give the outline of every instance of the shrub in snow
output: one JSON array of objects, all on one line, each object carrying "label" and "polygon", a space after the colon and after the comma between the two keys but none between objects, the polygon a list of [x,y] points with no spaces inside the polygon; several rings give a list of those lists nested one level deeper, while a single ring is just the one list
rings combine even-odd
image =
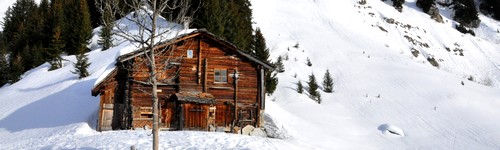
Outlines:
[{"label": "shrub in snow", "polygon": [[313,65],[312,64],[309,58],[307,58],[307,63],[306,63],[309,67]]},{"label": "shrub in snow", "polygon": [[455,28],[460,32],[466,34],[468,33],[474,36],[475,36],[475,32],[471,29],[467,29],[465,26],[461,25],[456,25]]},{"label": "shrub in snow", "polygon": [[282,56],[279,56],[276,63],[275,62],[276,69],[279,73],[283,73],[285,70],[284,71],[284,66],[282,60]]},{"label": "shrub in snow", "polygon": [[303,92],[303,86],[300,80],[299,81],[297,84],[297,89],[296,89],[299,94],[302,94]]},{"label": "shrub in snow", "polygon": [[430,57],[426,59],[428,60],[427,61],[432,65],[435,67],[439,67],[439,63],[434,59],[436,58]]},{"label": "shrub in snow", "polygon": [[416,5],[418,6],[416,7],[422,8],[423,12],[424,12],[430,15],[432,19],[436,20],[438,22],[443,23],[443,21],[442,17],[439,13],[439,11],[437,7],[435,5],[435,0],[417,0]]},{"label": "shrub in snow", "polygon": [[292,47],[296,48],[299,48],[299,42],[298,42]]},{"label": "shrub in snow", "polygon": [[332,93],[333,91],[333,80],[330,73],[329,74],[329,70],[327,69],[325,74],[323,78],[323,84],[322,82],[323,87],[323,91],[328,93]]}]

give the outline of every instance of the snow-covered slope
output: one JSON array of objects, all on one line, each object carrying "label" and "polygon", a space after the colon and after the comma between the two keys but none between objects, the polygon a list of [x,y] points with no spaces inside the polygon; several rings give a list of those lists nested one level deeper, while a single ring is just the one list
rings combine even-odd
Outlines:
[{"label": "snow-covered slope", "polygon": [[[462,34],[453,29],[454,24],[450,17],[450,9],[440,8],[446,22],[437,23],[415,6],[415,0],[407,0],[402,13],[398,12],[392,7],[392,3],[373,0],[364,5],[357,4],[357,0],[336,1],[324,0],[305,1],[293,0],[257,1],[252,1],[256,26],[261,28],[271,50],[272,57],[277,58],[280,54],[285,60],[285,72],[278,75],[280,79],[278,89],[272,97],[276,100],[275,104],[289,113],[276,113],[268,107],[268,112],[292,131],[292,139],[310,144],[321,149],[500,149],[500,110],[496,109],[500,106],[499,82],[500,47],[498,44],[499,34],[491,31],[500,27],[497,22],[482,16],[483,22],[478,30],[478,37]],[[304,84],[312,72],[320,82],[326,69],[330,69],[335,79],[334,93],[322,93],[323,104],[317,104],[308,98],[306,94],[299,94],[294,90],[299,79]],[[433,58],[439,63],[439,67],[433,67],[426,58]],[[400,130],[404,136],[388,133],[387,130]],[[306,65],[307,57],[312,60],[312,68]],[[420,52],[416,58],[412,53],[412,48]],[[458,50],[454,53],[454,48],[463,49],[463,57]],[[416,44],[410,43],[409,38],[413,38]],[[390,18],[394,19],[393,24],[389,23]],[[470,76],[474,82],[467,81]],[[293,47],[298,43],[299,48]]]},{"label": "snow-covered slope", "polygon": [[[252,0],[255,26],[261,28],[271,50],[271,56],[274,60],[280,55],[284,57],[285,72],[279,74],[278,90],[268,98],[266,109],[267,114],[279,129],[281,140],[220,133],[186,132],[161,132],[161,147],[172,149],[496,149],[500,148],[500,72],[500,54],[499,35],[496,31],[500,24],[483,16],[481,25],[476,31],[477,37],[462,34],[453,29],[454,22],[450,19],[450,10],[440,7],[445,23],[437,23],[415,7],[415,0],[407,0],[402,13],[397,12],[390,4],[375,0],[368,0],[366,5],[360,5],[354,0],[333,1],[329,0]],[[93,130],[99,98],[90,96],[90,89],[102,74],[112,67],[117,56],[133,49],[133,45],[122,43],[107,51],[100,51],[93,38],[92,51],[88,53],[91,63],[89,70],[92,76],[80,80],[72,73],[75,56],[65,56],[69,60],[62,69],[47,71],[50,66],[46,63],[25,73],[22,80],[12,85],[0,88],[0,149],[128,149],[133,146],[139,149],[147,149],[151,144],[150,131],[125,131],[97,132]],[[314,73],[320,84],[327,68],[335,78],[334,93],[321,93],[323,101],[321,105],[310,100],[306,94],[299,94],[294,90],[298,81],[307,82],[309,74]],[[439,63],[439,67],[432,66],[426,58],[433,58]],[[307,57],[311,59],[313,65],[309,68],[306,64]],[[419,52],[416,58],[412,52],[412,48]],[[408,39],[412,39],[416,44],[411,43]]]}]

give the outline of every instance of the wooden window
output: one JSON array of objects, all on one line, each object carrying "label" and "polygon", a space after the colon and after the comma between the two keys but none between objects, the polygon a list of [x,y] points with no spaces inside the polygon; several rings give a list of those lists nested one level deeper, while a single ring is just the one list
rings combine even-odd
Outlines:
[{"label": "wooden window", "polygon": [[215,69],[214,72],[214,82],[217,83],[227,83],[227,70],[223,69]]}]

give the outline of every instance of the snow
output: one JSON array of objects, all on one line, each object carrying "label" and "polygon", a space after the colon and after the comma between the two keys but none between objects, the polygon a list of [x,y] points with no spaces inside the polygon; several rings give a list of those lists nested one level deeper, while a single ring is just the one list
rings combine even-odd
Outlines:
[{"label": "snow", "polygon": [[[369,2],[365,5],[360,5],[354,0],[335,1],[327,0],[277,0],[271,1],[251,0],[255,26],[262,30],[274,61],[280,55],[284,57],[285,72],[278,74],[279,82],[276,92],[266,98],[266,129],[272,138],[221,133],[188,131],[162,131],[160,139],[162,149],[500,149],[500,143],[500,68],[500,34],[495,31],[500,27],[498,22],[480,15],[482,22],[479,28],[475,30],[477,37],[462,34],[453,29],[455,22],[450,19],[451,9],[439,7],[445,23],[437,23],[415,6],[415,0],[407,0],[400,14],[390,4],[375,0]],[[151,145],[151,130],[96,132],[95,127],[99,98],[90,96],[90,89],[111,71],[118,56],[136,50],[137,46],[117,37],[115,47],[102,52],[93,37],[89,46],[93,50],[87,54],[92,64],[89,68],[90,76],[80,80],[72,73],[75,56],[64,56],[64,67],[53,71],[48,71],[49,63],[44,64],[25,73],[22,80],[0,89],[0,149],[129,149],[133,147],[140,149],[149,149]],[[299,79],[305,86],[309,75],[314,74],[320,84],[327,68],[335,81],[333,93],[320,92],[323,103],[318,104],[308,98],[307,91],[300,95],[294,90]],[[406,39],[405,35],[429,46],[414,45]],[[437,60],[439,67],[434,67],[426,60],[431,57]],[[387,23],[386,18],[393,18],[398,24]],[[419,51],[418,57],[413,56],[411,47]],[[458,54],[454,49],[463,49],[463,57]],[[190,30],[177,30],[181,34],[193,32]],[[313,62],[311,67],[306,65],[307,57]],[[166,40],[173,37],[162,37]]]}]

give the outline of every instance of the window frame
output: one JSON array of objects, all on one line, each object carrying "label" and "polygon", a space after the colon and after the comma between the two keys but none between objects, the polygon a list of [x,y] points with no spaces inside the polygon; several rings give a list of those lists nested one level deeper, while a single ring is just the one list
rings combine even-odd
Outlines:
[{"label": "window frame", "polygon": [[[214,68],[214,83],[228,83],[228,70],[226,69],[220,69],[216,68],[215,70]],[[221,73],[225,72],[225,76],[223,76],[223,74]],[[219,75],[216,74],[219,72]],[[223,80],[224,79],[226,80]]]}]

